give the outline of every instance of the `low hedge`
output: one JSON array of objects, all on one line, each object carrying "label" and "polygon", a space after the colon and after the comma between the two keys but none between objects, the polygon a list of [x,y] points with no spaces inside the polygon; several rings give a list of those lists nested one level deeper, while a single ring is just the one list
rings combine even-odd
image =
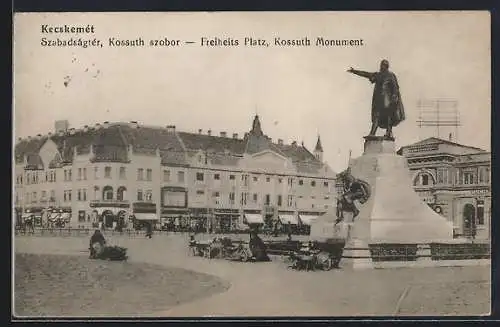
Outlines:
[{"label": "low hedge", "polygon": [[372,259],[374,262],[391,261],[415,261],[417,258],[417,244],[373,244],[369,246]]},{"label": "low hedge", "polygon": [[456,244],[434,243],[430,243],[431,250],[431,254],[432,260],[456,260],[479,259],[486,259],[490,258],[490,245],[482,243],[472,243]]}]

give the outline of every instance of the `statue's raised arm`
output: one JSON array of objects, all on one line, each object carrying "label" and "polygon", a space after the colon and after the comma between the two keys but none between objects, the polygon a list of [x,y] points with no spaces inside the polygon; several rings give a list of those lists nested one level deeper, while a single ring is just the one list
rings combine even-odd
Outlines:
[{"label": "statue's raised arm", "polygon": [[363,77],[367,78],[371,80],[372,80],[375,73],[358,70],[356,70],[351,67],[351,68],[347,70],[347,72]]}]

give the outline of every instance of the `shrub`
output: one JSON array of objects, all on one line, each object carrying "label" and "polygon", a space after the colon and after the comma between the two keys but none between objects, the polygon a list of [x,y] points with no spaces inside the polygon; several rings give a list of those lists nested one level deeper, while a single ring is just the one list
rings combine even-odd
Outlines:
[{"label": "shrub", "polygon": [[490,258],[490,245],[488,244],[467,243],[463,244],[455,244],[435,243],[431,243],[431,254],[432,260],[456,260],[479,259],[486,259]]},{"label": "shrub", "polygon": [[417,244],[374,244],[369,246],[372,259],[374,262],[389,261],[415,261],[417,257]]}]

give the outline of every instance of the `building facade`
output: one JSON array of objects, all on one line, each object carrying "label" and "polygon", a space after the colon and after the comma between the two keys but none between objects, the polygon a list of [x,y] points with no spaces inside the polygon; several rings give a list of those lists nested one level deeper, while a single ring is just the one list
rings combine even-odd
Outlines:
[{"label": "building facade", "polygon": [[57,122],[55,132],[17,140],[15,148],[15,206],[18,217],[25,211],[46,213],[51,207],[71,212],[71,226],[87,225],[101,220],[109,228],[121,217],[133,216],[140,220],[174,219],[178,221],[199,220],[216,228],[231,229],[245,222],[262,222],[272,219],[287,223],[307,222],[324,213],[333,203],[335,196],[335,174],[323,161],[323,151],[319,137],[313,152],[295,142],[286,145],[282,140],[274,142],[262,132],[259,117],[255,116],[251,130],[242,137],[223,132],[213,136],[211,131],[194,133],[177,131],[175,126],[157,127],[142,126],[135,122],[98,124],[77,129],[70,128],[67,122]]},{"label": "building facade", "polygon": [[414,189],[426,203],[438,213],[448,218],[454,224],[454,234],[458,237],[473,237],[487,240],[491,234],[491,153],[481,149],[463,145],[437,138],[430,138],[401,148],[397,153],[406,157],[412,176]]}]

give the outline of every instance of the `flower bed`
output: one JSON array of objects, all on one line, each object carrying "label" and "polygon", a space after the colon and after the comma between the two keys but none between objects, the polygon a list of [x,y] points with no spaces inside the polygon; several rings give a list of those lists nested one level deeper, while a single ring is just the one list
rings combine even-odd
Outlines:
[{"label": "flower bed", "polygon": [[371,255],[373,262],[390,261],[415,261],[417,257],[417,244],[374,244],[369,246]]},{"label": "flower bed", "polygon": [[486,259],[490,258],[490,244],[476,243],[453,244],[437,243],[430,243],[431,250],[431,254],[432,260],[457,260],[480,259]]}]

